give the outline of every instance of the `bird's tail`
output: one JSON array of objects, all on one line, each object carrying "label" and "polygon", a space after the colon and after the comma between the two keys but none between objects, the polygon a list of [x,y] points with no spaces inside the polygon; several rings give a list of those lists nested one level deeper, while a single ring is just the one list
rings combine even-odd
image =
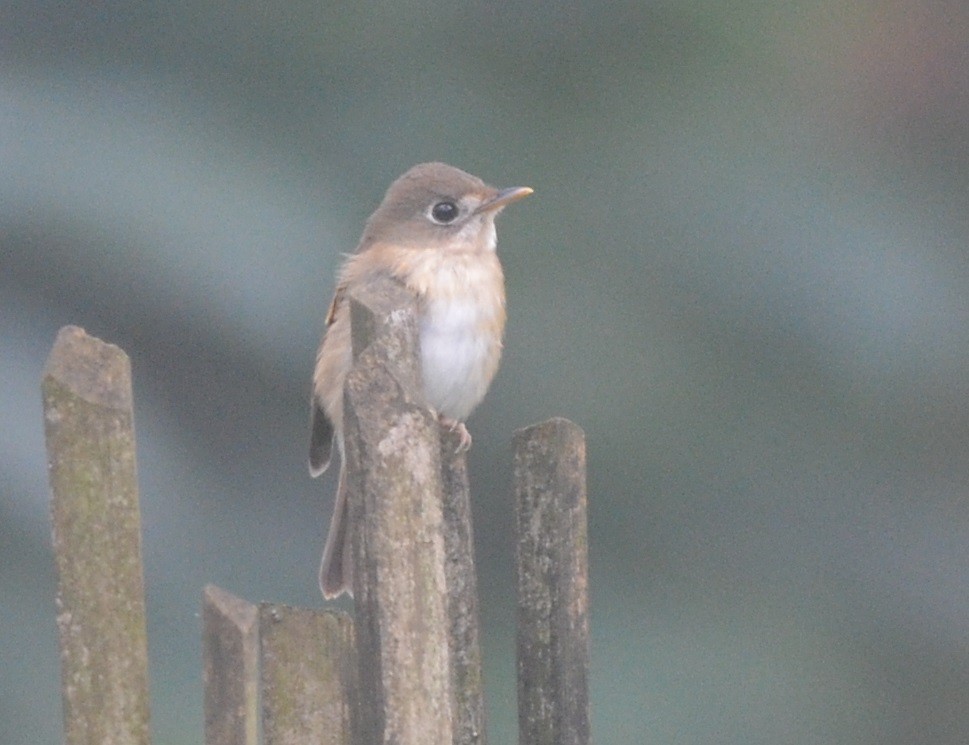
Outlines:
[{"label": "bird's tail", "polygon": [[345,467],[342,462],[333,513],[323,554],[319,575],[319,585],[325,599],[335,598],[345,592],[352,596],[352,566],[351,543],[348,539],[348,507],[347,503]]}]

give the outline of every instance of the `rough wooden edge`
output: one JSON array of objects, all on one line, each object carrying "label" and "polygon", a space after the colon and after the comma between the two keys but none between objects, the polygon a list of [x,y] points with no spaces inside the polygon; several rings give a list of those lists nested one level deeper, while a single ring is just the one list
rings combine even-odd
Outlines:
[{"label": "rough wooden edge", "polygon": [[130,363],[122,349],[91,337],[78,327],[64,327],[59,333],[48,358],[42,385],[46,441],[52,499],[52,538],[58,578],[57,615],[61,652],[65,740],[70,745],[105,743],[145,745],[150,742],[146,627]]},{"label": "rough wooden edge", "polygon": [[444,542],[446,558],[446,579],[450,630],[449,639],[451,673],[454,696],[453,742],[457,745],[483,745],[486,741],[486,721],[476,574],[475,570],[470,491],[465,453],[456,453],[461,439],[456,433],[445,431],[441,439],[441,451],[444,509]]},{"label": "rough wooden edge", "polygon": [[206,745],[259,745],[259,702],[258,679],[259,643],[258,611],[256,606],[213,585],[207,585],[203,592],[203,652],[205,739]]},{"label": "rough wooden edge", "polygon": [[354,363],[345,385],[345,434],[357,633],[360,668],[361,744],[419,745],[451,742],[454,699],[450,674],[449,622],[446,589],[439,427],[423,401],[419,366],[416,301],[401,285],[388,278],[356,291],[350,297]]},{"label": "rough wooden edge", "polygon": [[357,668],[353,622],[347,614],[333,611],[321,611],[275,604],[262,603],[259,607],[261,689],[262,695],[263,745],[288,745],[298,743],[313,743],[319,745],[353,745],[354,716],[352,705],[356,694]]},{"label": "rough wooden edge", "polygon": [[519,745],[587,745],[590,741],[588,683],[588,596],[585,452],[584,435],[579,427],[564,419],[554,419],[516,432],[513,440],[518,559],[518,644]]}]

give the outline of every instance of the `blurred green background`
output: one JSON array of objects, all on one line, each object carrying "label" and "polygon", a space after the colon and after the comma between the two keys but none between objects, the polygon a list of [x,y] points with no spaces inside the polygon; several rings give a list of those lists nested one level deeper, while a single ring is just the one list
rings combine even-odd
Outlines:
[{"label": "blurred green background", "polygon": [[39,386],[42,367],[58,327],[71,322],[128,350],[134,369],[149,619],[153,730],[157,744],[199,743],[202,735],[199,605],[202,585],[211,581],[250,599],[320,606],[315,577],[335,480],[311,481],[305,469],[309,378],[336,267],[391,180],[417,161],[444,160],[502,186],[527,184],[537,193],[501,216],[499,247],[508,279],[510,317],[504,365],[487,399],[471,419],[471,455],[491,741],[515,742],[514,593],[509,441],[512,429],[558,414],[586,428],[589,460],[593,733],[598,745],[638,743],[964,743],[969,741],[969,10],[963,1],[458,3],[64,2],[7,0],[0,13],[0,555],[0,744],[60,742],[59,676]]}]

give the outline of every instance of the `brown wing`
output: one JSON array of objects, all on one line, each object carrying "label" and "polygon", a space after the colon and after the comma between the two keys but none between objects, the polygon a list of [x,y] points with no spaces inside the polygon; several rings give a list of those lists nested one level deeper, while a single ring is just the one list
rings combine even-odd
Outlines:
[{"label": "brown wing", "polygon": [[[334,431],[334,426],[314,393],[311,405],[311,435],[309,453],[309,473],[314,477],[318,476],[326,470],[331,460]],[[328,310],[325,321],[326,327],[330,327],[334,320],[338,304],[342,299],[346,287],[341,285],[337,288]]]}]

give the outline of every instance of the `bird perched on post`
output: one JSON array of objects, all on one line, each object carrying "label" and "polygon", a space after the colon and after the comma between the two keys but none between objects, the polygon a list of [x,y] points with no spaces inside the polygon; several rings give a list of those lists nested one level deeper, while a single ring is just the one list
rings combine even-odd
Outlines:
[{"label": "bird perched on post", "polygon": [[495,217],[507,204],[532,194],[530,187],[492,188],[476,177],[441,162],[416,165],[391,184],[383,200],[367,222],[356,252],[348,257],[339,272],[337,288],[326,317],[326,329],[318,351],[313,378],[309,469],[314,478],[327,469],[334,440],[342,458],[335,505],[320,569],[320,587],[326,599],[351,590],[352,577],[343,450],[343,385],[352,363],[348,292],[381,276],[392,275],[418,296],[420,349],[424,391],[427,401],[444,424],[459,431],[462,449],[470,448],[471,440],[463,421],[483,398],[499,365],[506,314],[503,272],[496,253]]}]

